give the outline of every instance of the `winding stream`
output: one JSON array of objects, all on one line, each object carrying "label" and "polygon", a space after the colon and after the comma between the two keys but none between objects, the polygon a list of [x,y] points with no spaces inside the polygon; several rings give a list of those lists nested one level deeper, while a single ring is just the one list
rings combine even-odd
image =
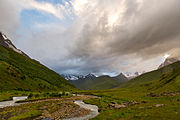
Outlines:
[{"label": "winding stream", "polygon": [[[99,114],[98,109],[99,108],[95,105],[86,104],[82,101],[78,100],[78,101],[73,102],[78,105],[82,108],[88,109],[90,110],[90,114],[87,115],[82,117],[78,117],[63,119],[64,120],[87,120],[93,118]],[[21,96],[23,97],[13,97],[13,100],[9,101],[0,102],[0,108],[2,108],[10,106],[14,106],[24,104],[26,103],[16,103],[16,101],[25,100],[29,97],[25,96]]]},{"label": "winding stream", "polygon": [[95,105],[86,104],[82,101],[75,101],[74,103],[78,105],[82,108],[89,109],[91,111],[90,114],[87,115],[82,117],[77,117],[65,119],[62,120],[87,120],[93,118],[99,114],[98,109],[99,108]]},{"label": "winding stream", "polygon": [[23,97],[13,97],[13,100],[9,101],[6,101],[0,102],[0,108],[4,108],[5,107],[19,105],[24,103],[16,103],[16,101],[25,100],[29,97],[25,96],[21,96]]}]

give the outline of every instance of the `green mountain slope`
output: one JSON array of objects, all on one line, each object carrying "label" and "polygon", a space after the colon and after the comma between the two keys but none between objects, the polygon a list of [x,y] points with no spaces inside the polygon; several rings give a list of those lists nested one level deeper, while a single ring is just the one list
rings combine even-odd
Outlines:
[{"label": "green mountain slope", "polygon": [[179,110],[180,102],[180,62],[176,62],[160,69],[147,73],[146,73],[120,85],[117,89],[106,90],[86,91],[85,91],[81,93],[87,94],[96,95],[101,97],[101,99],[93,99],[85,101],[86,103],[98,105],[100,113],[97,117],[93,118],[93,120],[111,120],[109,119],[118,120],[120,119],[125,120],[161,120],[159,119],[168,120],[179,120],[180,116],[180,108]]},{"label": "green mountain slope", "polygon": [[76,89],[74,86],[59,75],[53,71],[44,66],[38,62],[20,54],[8,48],[1,46],[0,47],[0,91],[15,90],[34,91],[45,91],[64,90],[72,90]]},{"label": "green mountain slope", "polygon": [[131,80],[125,83],[120,85],[119,88],[134,88],[138,87],[140,90],[140,88],[144,88],[150,90],[162,90],[160,91],[167,90],[180,90],[180,62],[176,62],[176,63],[171,64],[160,69],[147,73],[146,73]]},{"label": "green mountain slope", "polygon": [[71,81],[69,81],[73,84],[78,88],[84,90],[101,90],[110,89],[114,88],[127,81],[128,79],[122,74],[119,75],[115,77],[105,76],[103,76],[97,77],[93,79],[84,79]]}]

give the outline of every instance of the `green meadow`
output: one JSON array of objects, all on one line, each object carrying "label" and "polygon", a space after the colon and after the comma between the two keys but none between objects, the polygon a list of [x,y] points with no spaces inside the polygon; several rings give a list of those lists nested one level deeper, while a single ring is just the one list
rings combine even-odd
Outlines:
[{"label": "green meadow", "polygon": [[[79,93],[90,94],[95,95],[100,97],[102,98],[96,99],[92,99],[85,101],[86,103],[98,105],[100,114],[95,118],[92,120],[120,120],[118,119],[125,120],[161,120],[159,119],[166,120],[179,120],[180,118],[180,62],[176,63],[172,64],[161,69],[147,73],[144,74],[125,83],[121,85],[116,89],[100,91],[85,91]],[[125,107],[121,108],[117,108],[110,106],[111,104],[112,103],[119,105],[125,105]]]}]

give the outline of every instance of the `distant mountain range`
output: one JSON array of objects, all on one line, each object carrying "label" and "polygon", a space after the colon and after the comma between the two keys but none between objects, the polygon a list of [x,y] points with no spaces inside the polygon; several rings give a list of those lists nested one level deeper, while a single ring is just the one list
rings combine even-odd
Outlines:
[{"label": "distant mountain range", "polygon": [[0,32],[0,92],[3,91],[17,90],[20,91],[59,91],[57,90],[64,91],[77,90],[70,82],[66,80],[58,74],[55,72],[46,67],[35,60],[31,59],[23,52],[15,47],[11,41],[4,34]]},{"label": "distant mountain range", "polygon": [[107,75],[105,75],[97,77],[95,75],[91,74],[85,75],[86,76],[80,75],[81,76],[73,75],[61,75],[68,80],[74,85],[78,88],[84,90],[99,90],[110,89],[114,88],[123,83],[129,80],[128,79],[128,78],[122,73],[117,76],[113,77],[111,77]]},{"label": "distant mountain range", "polygon": [[[113,77],[111,77],[107,75],[105,75],[97,77],[96,76],[92,74],[84,75],[80,75],[64,74],[60,75],[62,76],[67,80],[69,81],[78,88],[84,90],[100,90],[116,88],[116,87],[121,85],[121,84],[131,80],[131,79],[140,78],[137,76],[142,76],[140,75],[146,73],[144,72],[140,73],[136,72],[133,74],[129,74],[126,76],[122,73],[117,76]],[[176,62],[180,60],[173,58],[168,58],[157,68],[159,69]],[[151,78],[150,76],[149,78]]]},{"label": "distant mountain range", "polygon": [[67,80],[71,81],[72,79],[72,81],[75,80],[88,79],[93,79],[97,77],[93,74],[84,75],[80,75],[66,74],[61,74],[62,78],[63,77]]}]

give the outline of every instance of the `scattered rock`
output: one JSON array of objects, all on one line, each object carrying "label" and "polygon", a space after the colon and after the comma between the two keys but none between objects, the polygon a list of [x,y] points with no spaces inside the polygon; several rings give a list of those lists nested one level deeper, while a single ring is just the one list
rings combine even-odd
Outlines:
[{"label": "scattered rock", "polygon": [[154,93],[151,93],[146,96],[151,97],[158,97],[160,96]]},{"label": "scattered rock", "polygon": [[108,107],[114,107],[116,105],[114,104],[110,104],[112,103],[108,104]]},{"label": "scattered rock", "polygon": [[112,107],[116,109],[118,109],[126,107],[124,104],[118,104],[115,102],[110,102],[108,106],[108,107]]},{"label": "scattered rock", "polygon": [[130,105],[140,104],[138,102],[134,101],[133,101],[129,103],[131,104]]},{"label": "scattered rock", "polygon": [[[123,108],[127,106],[133,106],[131,105],[141,104],[135,101],[131,101],[129,102],[125,102],[121,104],[117,104],[116,102],[110,102],[108,105],[109,108],[113,108],[118,109]],[[145,100],[144,102],[146,103]]]},{"label": "scattered rock", "polygon": [[153,106],[157,107],[161,107],[166,105],[164,104],[156,104]]},{"label": "scattered rock", "polygon": [[172,92],[164,92],[158,95],[159,94],[151,93],[146,96],[150,97],[155,97],[168,96],[174,96],[178,94],[180,94],[180,91],[176,91]]},{"label": "scattered rock", "polygon": [[121,105],[115,104],[114,108],[116,109],[125,108],[126,106],[125,105]]},{"label": "scattered rock", "polygon": [[174,96],[180,93],[180,91],[177,91],[173,92],[165,92],[159,95],[164,96]]},{"label": "scattered rock", "polygon": [[129,102],[123,103],[123,105],[132,105],[139,104],[139,103],[135,101],[131,101]]},{"label": "scattered rock", "polygon": [[110,102],[110,104],[118,104],[115,102]]}]

